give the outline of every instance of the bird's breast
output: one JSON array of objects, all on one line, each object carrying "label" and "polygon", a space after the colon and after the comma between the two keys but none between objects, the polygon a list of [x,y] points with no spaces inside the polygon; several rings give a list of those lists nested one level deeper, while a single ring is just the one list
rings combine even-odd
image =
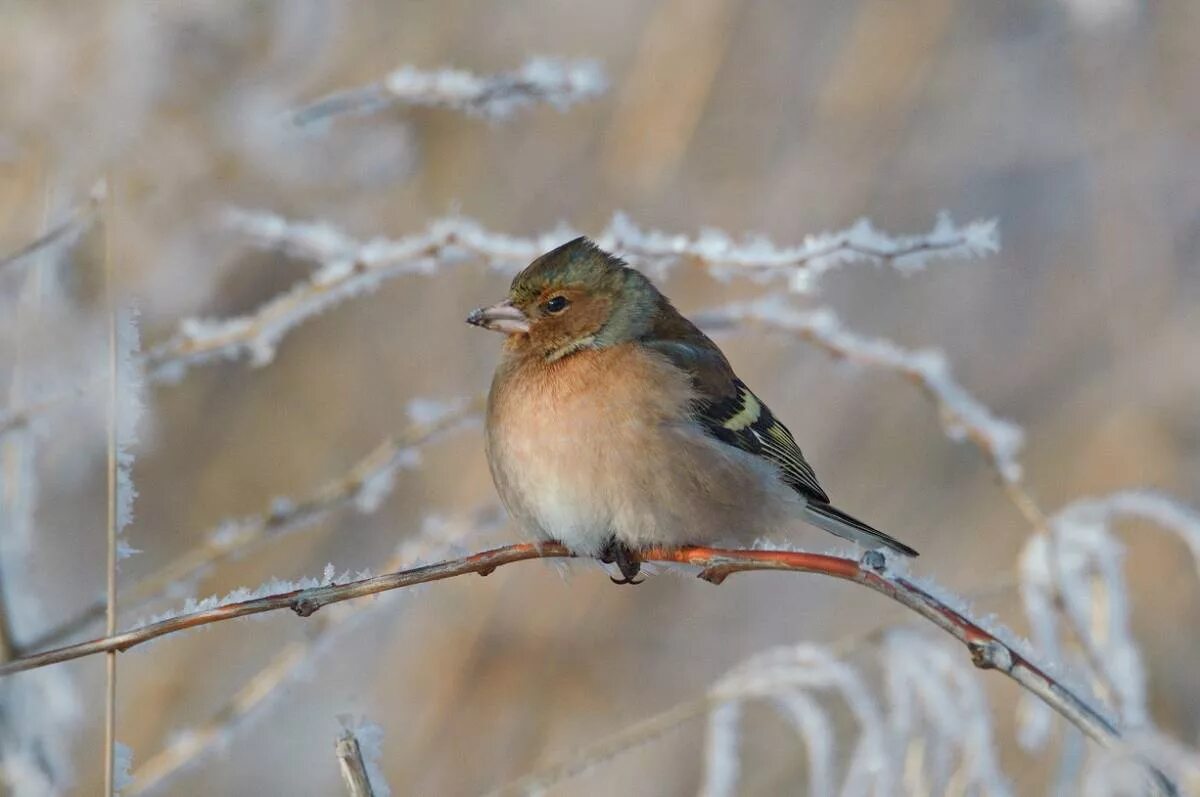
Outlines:
[{"label": "bird's breast", "polygon": [[553,363],[535,360],[505,362],[498,371],[489,397],[487,436],[489,461],[499,493],[513,515],[533,532],[560,540],[579,551],[598,550],[610,533],[622,504],[629,504],[629,479],[636,479],[648,457],[669,457],[663,438],[664,427],[684,417],[693,393],[687,376],[655,356],[628,345],[578,353]]}]

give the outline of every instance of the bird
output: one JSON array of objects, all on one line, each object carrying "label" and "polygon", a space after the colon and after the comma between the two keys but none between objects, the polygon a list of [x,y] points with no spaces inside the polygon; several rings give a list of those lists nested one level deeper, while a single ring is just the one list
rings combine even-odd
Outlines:
[{"label": "bird", "polygon": [[623,577],[615,583],[638,583],[643,550],[744,541],[795,528],[798,519],[871,550],[882,548],[912,558],[918,551],[834,506],[789,430],[736,374],[722,350],[663,295],[648,277],[585,237],[576,238],[538,257],[514,277],[505,300],[470,312],[466,323],[506,336],[487,400],[484,447],[495,487],[510,516],[534,539],[559,542],[573,553],[616,565]]}]

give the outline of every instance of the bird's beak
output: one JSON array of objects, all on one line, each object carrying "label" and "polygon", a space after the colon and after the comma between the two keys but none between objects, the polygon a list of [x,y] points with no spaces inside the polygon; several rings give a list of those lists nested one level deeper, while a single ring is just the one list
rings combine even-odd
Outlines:
[{"label": "bird's beak", "polygon": [[488,307],[477,308],[468,315],[466,323],[505,334],[529,333],[530,321],[521,310],[512,304],[509,299]]}]

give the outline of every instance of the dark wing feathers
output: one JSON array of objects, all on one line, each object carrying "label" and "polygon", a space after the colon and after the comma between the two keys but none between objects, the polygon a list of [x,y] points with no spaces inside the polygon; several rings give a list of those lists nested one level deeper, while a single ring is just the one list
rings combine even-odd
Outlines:
[{"label": "dark wing feathers", "polygon": [[770,461],[779,467],[782,480],[806,498],[827,504],[829,500],[790,432],[736,375],[716,345],[685,319],[676,314],[670,319],[673,329],[653,331],[671,333],[669,338],[660,337],[644,340],[643,344],[669,358],[676,366],[689,373],[699,397],[694,406],[695,419],[716,439]]},{"label": "dark wing feathers", "polygon": [[771,461],[779,467],[783,481],[806,497],[824,503],[830,501],[790,432],[740,379],[733,378],[733,394],[717,400],[701,400],[695,409],[697,419],[711,435],[724,442]]},{"label": "dark wing feathers", "polygon": [[697,395],[693,410],[696,421],[717,440],[763,458],[778,466],[781,479],[807,499],[807,521],[832,533],[873,548],[881,545],[908,556],[917,556],[915,550],[830,505],[829,500],[790,432],[736,375],[717,346],[689,321],[681,316],[663,299],[661,311],[652,328],[641,343],[664,356],[690,376]]}]

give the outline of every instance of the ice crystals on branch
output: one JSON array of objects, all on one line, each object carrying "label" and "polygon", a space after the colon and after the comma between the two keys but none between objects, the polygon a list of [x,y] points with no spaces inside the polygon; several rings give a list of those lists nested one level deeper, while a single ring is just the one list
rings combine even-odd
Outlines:
[{"label": "ice crystals on branch", "polygon": [[305,125],[343,115],[365,115],[375,113],[394,105],[439,107],[493,120],[507,119],[518,111],[537,104],[548,104],[561,111],[603,94],[607,87],[607,80],[601,66],[593,61],[541,57],[530,59],[518,70],[491,75],[481,75],[458,69],[425,70],[404,66],[387,75],[381,82],[360,88],[333,93],[296,111],[293,117],[296,124]]},{"label": "ice crystals on branch", "polygon": [[[1113,533],[1113,524],[1122,519],[1144,519],[1177,533],[1189,548],[1200,571],[1200,514],[1159,493],[1133,490],[1073,502],[1049,520],[1049,535],[1038,535],[1029,539],[1020,557],[1021,593],[1034,642],[1049,659],[1063,660],[1059,605],[1082,638],[1086,654],[1080,664],[1105,692],[1127,727],[1149,727],[1146,676],[1130,621],[1130,606],[1122,567],[1123,547]],[[1047,739],[1052,719],[1043,705],[1027,699],[1022,708],[1021,742],[1028,747],[1036,747]]]},{"label": "ice crystals on branch", "polygon": [[934,260],[958,258],[977,258],[998,251],[999,245],[995,220],[977,220],[958,228],[944,211],[938,217],[933,229],[922,235],[892,236],[878,230],[865,218],[843,231],[808,235],[799,246],[780,246],[763,237],[750,237],[739,243],[721,230],[705,229],[697,237],[640,229],[625,214],[617,214],[608,231],[597,241],[637,261],[662,266],[664,261],[685,257],[696,258],[706,263],[713,274],[721,278],[748,275],[763,279],[787,276],[793,292],[812,293],[820,276],[845,264],[860,262],[892,266],[903,272],[918,271]]},{"label": "ice crystals on branch", "polygon": [[[117,465],[117,535],[121,534],[132,521],[133,503],[137,495],[132,476],[134,457],[133,449],[138,441],[138,426],[145,408],[145,377],[142,367],[137,309],[132,307],[124,307],[117,310],[115,371],[117,405],[114,409]],[[122,538],[119,543],[119,558],[125,558],[137,552]]]},{"label": "ice crystals on branch", "polygon": [[[253,366],[270,364],[283,337],[299,324],[341,302],[375,290],[385,280],[405,274],[433,274],[441,268],[475,257],[498,269],[511,272],[576,235],[566,226],[538,236],[518,237],[491,232],[469,218],[449,217],[432,222],[425,231],[393,240],[377,238],[361,243],[325,223],[296,223],[270,213],[229,211],[226,222],[261,248],[276,249],[322,264],[311,276],[246,315],[225,319],[185,318],[174,336],[151,349],[147,356],[148,372],[157,381],[178,381],[190,366],[224,358],[247,357]],[[862,222],[844,233],[812,237],[800,247],[777,247],[764,240],[736,245],[725,234],[707,230],[695,239],[639,230],[626,216],[618,215],[607,230],[595,237],[599,245],[627,256],[634,264],[660,272],[683,256],[694,258],[720,277],[739,272],[761,277],[789,274],[796,287],[796,273],[812,273],[805,288],[811,288],[814,276],[849,261],[887,262],[904,269],[918,268],[930,259],[980,255],[996,249],[995,222],[976,222],[958,229],[944,215],[927,236],[888,237]]]},{"label": "ice crystals on branch", "polygon": [[897,751],[906,749],[904,781],[909,794],[961,792],[987,794],[1002,797],[1013,793],[999,766],[990,721],[991,715],[983,689],[975,671],[957,652],[914,632],[897,630],[886,635],[881,653],[891,706],[889,724]]}]

